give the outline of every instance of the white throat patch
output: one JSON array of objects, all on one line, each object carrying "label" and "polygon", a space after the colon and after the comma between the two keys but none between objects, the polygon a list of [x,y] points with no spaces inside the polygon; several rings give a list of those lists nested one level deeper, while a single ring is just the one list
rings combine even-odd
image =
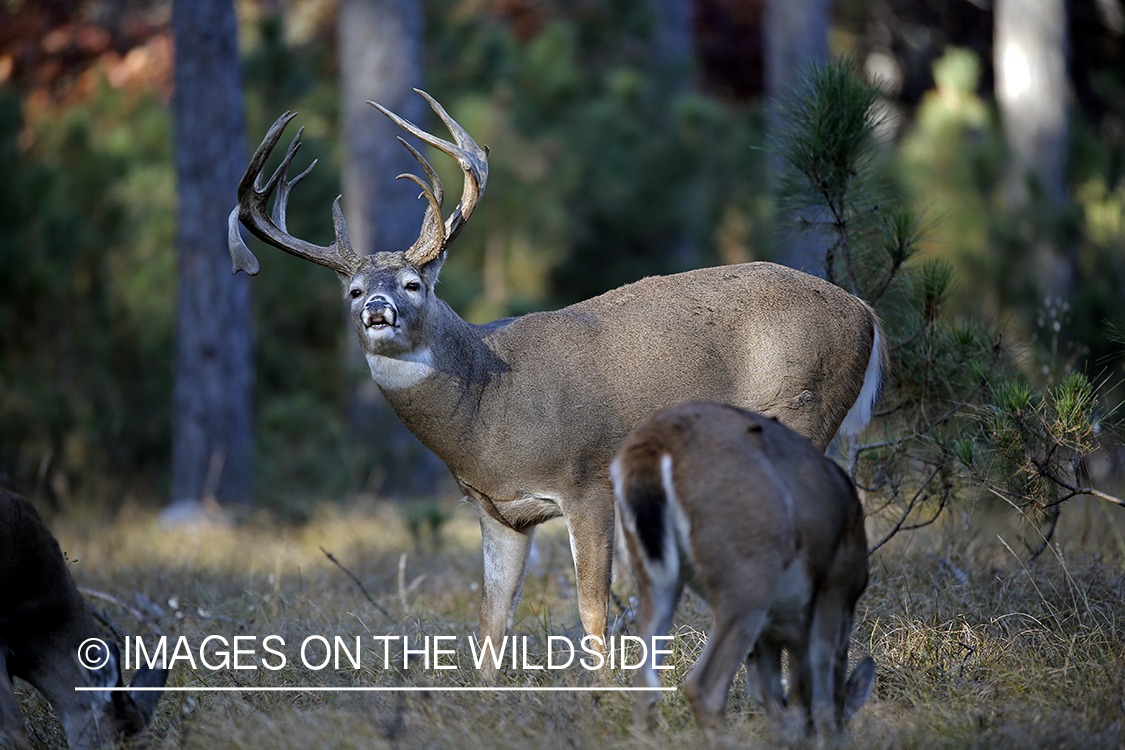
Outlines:
[{"label": "white throat patch", "polygon": [[399,357],[388,357],[380,355],[365,353],[373,379],[380,387],[393,390],[412,387],[423,381],[434,373],[431,350],[427,347],[416,352],[407,353]]}]

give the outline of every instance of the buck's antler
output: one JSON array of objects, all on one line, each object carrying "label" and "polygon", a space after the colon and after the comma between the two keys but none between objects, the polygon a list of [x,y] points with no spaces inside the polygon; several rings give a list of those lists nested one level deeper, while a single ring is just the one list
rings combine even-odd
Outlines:
[{"label": "buck's antler", "polygon": [[[333,218],[336,240],[326,248],[289,235],[286,228],[286,212],[288,199],[292,190],[311,170],[316,163],[315,159],[307,169],[291,181],[287,177],[287,171],[300,146],[301,128],[291,143],[281,164],[266,183],[262,184],[265,163],[286,127],[297,114],[287,112],[275,122],[254,154],[238,187],[238,204],[230,215],[228,222],[228,244],[232,259],[232,274],[241,270],[250,275],[257,275],[259,268],[258,261],[243,241],[238,230],[239,220],[258,238],[286,252],[351,276],[358,269],[359,259],[352,249],[338,197],[333,205]],[[267,211],[267,204],[275,188],[277,192],[272,217]]]},{"label": "buck's antler", "polygon": [[448,219],[442,222],[443,185],[426,159],[403,139],[398,138],[420,164],[430,180],[432,188],[415,175],[402,174],[397,177],[410,179],[419,185],[429,203],[418,239],[407,252],[408,261],[421,265],[427,263],[440,255],[449,245],[467,222],[484,192],[487,180],[487,147],[481,149],[460,125],[452,119],[440,104],[424,91],[415,89],[441,118],[453,136],[456,144],[441,139],[426,132],[377,103],[368,101],[373,106],[405,130],[421,140],[457,160],[464,174],[464,185],[461,200]]}]

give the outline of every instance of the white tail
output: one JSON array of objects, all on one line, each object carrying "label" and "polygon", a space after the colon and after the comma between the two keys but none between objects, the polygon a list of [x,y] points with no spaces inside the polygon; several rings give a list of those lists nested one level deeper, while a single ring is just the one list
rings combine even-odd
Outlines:
[{"label": "white tail", "polygon": [[[453,135],[454,143],[441,140],[379,108],[410,133],[460,162],[465,182],[461,202],[446,221],[442,220],[443,185],[424,158],[411,148],[431,183],[419,182],[428,205],[418,241],[407,250],[360,256],[353,252],[339,204],[332,209],[337,239],[325,248],[291,237],[285,227],[286,207],[293,185],[286,172],[299,146],[299,132],[277,172],[266,181],[261,170],[292,115],[276,121],[252,159],[239,187],[239,204],[231,214],[231,253],[235,269],[256,273],[259,264],[239,237],[238,221],[265,242],[338,272],[374,380],[405,425],[449,467],[465,496],[477,505],[483,539],[485,575],[481,603],[481,635],[498,642],[507,632],[522,584],[534,527],[547,519],[564,516],[571,534],[581,618],[588,635],[605,634],[613,551],[613,498],[605,477],[612,456],[630,428],[660,409],[692,398],[728,402],[774,416],[824,450],[849,412],[848,430],[859,431],[879,391],[885,359],[878,321],[867,304],[822,279],[771,263],[750,263],[645,279],[560,310],[471,326],[435,295],[435,286],[449,246],[480,200],[487,181],[487,154],[435,101],[426,97]],[[273,212],[265,206],[276,190]]]},{"label": "white tail", "polygon": [[[11,679],[17,676],[27,681],[48,699],[62,721],[70,748],[95,748],[117,743],[140,732],[149,723],[162,693],[154,691],[75,691],[75,687],[122,687],[117,650],[112,642],[93,643],[87,639],[102,638],[87,605],[79,593],[69,573],[60,548],[32,505],[17,495],[0,488],[0,747],[30,747]],[[141,668],[135,675],[130,687],[164,687],[168,671]],[[94,670],[79,663],[80,646],[87,663],[101,664]]]},{"label": "white tail", "polygon": [[[685,582],[712,605],[715,623],[707,645],[684,688],[698,723],[707,729],[721,724],[731,683],[740,665],[746,660],[749,691],[776,716],[790,706],[820,732],[837,731],[868,697],[875,670],[869,657],[847,678],[848,651],[855,604],[866,586],[868,573],[864,514],[853,485],[843,471],[801,436],[771,419],[727,405],[694,401],[664,410],[637,427],[626,440],[610,470],[639,591],[637,622],[644,641],[669,633],[675,608]],[[643,730],[649,727],[658,693],[639,693],[634,720]],[[636,676],[639,686],[658,687],[660,680],[650,661]],[[789,653],[790,691],[786,697],[781,680],[781,650]]]}]

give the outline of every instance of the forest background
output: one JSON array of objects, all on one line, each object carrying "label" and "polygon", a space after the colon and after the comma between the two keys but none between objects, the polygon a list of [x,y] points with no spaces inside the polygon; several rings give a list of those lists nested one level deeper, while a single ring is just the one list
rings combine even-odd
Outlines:
[{"label": "forest background", "polygon": [[[817,272],[816,253],[786,232],[771,195],[764,44],[767,4],[753,0],[558,2],[526,0],[435,0],[413,6],[421,15],[411,28],[420,51],[411,72],[491,153],[488,193],[443,270],[440,295],[472,323],[567,304],[646,275],[720,263],[779,259]],[[173,488],[177,315],[177,178],[172,3],[141,0],[5,0],[0,6],[0,364],[0,480],[57,513],[80,505],[113,513],[125,504],[161,505],[184,494]],[[869,3],[841,0],[833,4],[791,3],[822,22],[827,54],[850,58],[886,84],[880,166],[893,195],[925,216],[920,260],[947,260],[958,283],[942,302],[945,316],[1002,328],[1005,345],[1029,382],[1046,388],[1074,370],[1098,385],[1099,419],[1120,401],[1125,278],[1125,13],[1117,0],[1069,2],[1052,52],[1065,61],[1063,84],[1048,94],[1065,117],[1053,126],[1062,156],[1044,164],[1022,162],[998,73],[999,9],[959,0]],[[447,475],[374,404],[378,393],[359,365],[333,274],[263,248],[263,273],[252,283],[252,483],[236,497],[288,520],[304,519],[320,501],[356,495],[429,496],[453,492]],[[289,208],[292,234],[325,244],[332,238],[328,207],[339,192],[348,213],[342,79],[347,67],[338,17],[348,3],[325,0],[238,0],[237,12],[247,155],[277,115],[295,109],[305,130],[303,160],[321,159]],[[424,208],[406,184],[392,182],[399,169],[371,176],[403,196],[413,232]],[[1117,469],[1112,435],[1090,465],[1099,477]],[[221,495],[216,477],[201,476],[194,497]],[[458,185],[452,166],[434,160],[449,185]]]},{"label": "forest background", "polygon": [[[330,205],[338,193],[358,247],[402,249],[415,238],[424,208],[414,187],[393,177],[416,166],[394,140],[397,130],[362,100],[374,99],[441,134],[411,84],[431,92],[491,154],[488,191],[443,268],[439,294],[471,322],[567,304],[643,276],[710,264],[775,259],[822,274],[825,251],[849,247],[834,278],[877,302],[891,345],[891,383],[870,429],[832,455],[856,471],[868,513],[871,582],[857,610],[852,654],[876,659],[876,693],[852,723],[847,748],[1121,748],[1125,742],[1125,546],[1119,418],[1125,333],[1125,5],[1113,0],[428,0],[0,0],[0,484],[21,491],[45,514],[90,602],[127,633],[282,634],[295,643],[312,634],[470,635],[476,631],[481,575],[480,533],[443,467],[399,427],[364,370],[333,273],[260,245],[261,275],[230,277],[225,220],[249,154],[279,114],[295,109],[305,130],[298,167],[320,160],[290,201],[289,230],[317,244],[331,241]],[[155,747],[732,747],[777,741],[738,682],[731,694],[732,733],[718,741],[697,734],[684,696],[667,695],[656,739],[629,734],[629,695],[376,693],[329,697],[305,693],[165,695],[149,739]],[[541,530],[513,629],[540,654],[552,635],[579,634],[569,542],[561,521]],[[801,134],[826,133],[856,112],[879,126],[873,143],[851,131],[852,152],[828,138],[807,152],[837,156],[823,182],[778,179]],[[266,687],[434,685],[423,670],[256,673]],[[783,111],[769,104],[812,61],[834,56],[883,81],[879,96],[843,76]],[[686,596],[678,611],[671,685],[680,685],[703,647],[710,616],[699,597]],[[64,732],[41,697],[19,688],[34,746],[62,747]],[[166,509],[181,500],[210,512],[216,499],[237,522],[168,527]],[[171,685],[226,688],[245,683],[244,674],[176,668]],[[583,676],[506,672],[506,685],[583,686]],[[614,632],[630,630],[630,577],[616,577]],[[238,391],[239,439],[207,409]],[[461,180],[449,158],[430,158],[452,193]],[[478,677],[468,669],[439,682],[473,687]],[[779,150],[778,128],[801,123]],[[203,253],[211,271],[187,274]]]}]

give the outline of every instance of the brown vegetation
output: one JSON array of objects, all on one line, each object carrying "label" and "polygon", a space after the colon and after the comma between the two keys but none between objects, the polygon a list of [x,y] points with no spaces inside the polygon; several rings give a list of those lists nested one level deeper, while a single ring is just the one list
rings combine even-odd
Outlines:
[{"label": "brown vegetation", "polygon": [[[872,653],[878,666],[875,694],[851,725],[846,745],[857,748],[1117,748],[1125,739],[1125,527],[1116,510],[1090,499],[1085,507],[1069,506],[1057,543],[1030,565],[1008,549],[1020,550],[1009,517],[947,513],[938,528],[898,536],[872,559],[872,581],[857,610],[854,656]],[[170,638],[281,634],[290,645],[309,635],[457,635],[463,644],[474,630],[478,604],[479,532],[468,508],[455,509],[438,539],[414,536],[397,505],[367,503],[341,510],[325,504],[310,523],[296,528],[256,519],[238,527],[163,528],[146,512],[125,510],[113,524],[70,519],[56,528],[80,585],[111,593],[143,609]],[[709,747],[692,722],[686,701],[678,690],[661,701],[660,726],[652,739],[639,738],[629,731],[632,696],[626,693],[170,693],[161,703],[150,742],[155,748],[336,748]],[[532,645],[531,663],[544,651],[547,635],[581,636],[564,527],[548,523],[538,537],[538,559],[529,574],[514,631]],[[301,668],[215,673],[178,666],[169,681],[172,686],[477,685],[467,648],[460,648],[460,669],[444,673],[375,668],[312,671]],[[665,685],[680,685],[701,650],[710,615],[702,601],[689,596],[678,609],[675,669],[664,675]],[[778,739],[736,681],[724,747],[770,746]],[[61,728],[36,694],[21,692],[32,739],[41,746],[62,746]],[[584,669],[551,673],[508,670],[501,685],[555,686],[596,684]],[[106,612],[124,635],[154,636],[142,623],[111,605]],[[376,605],[320,549],[324,547],[363,582]],[[633,676],[616,670],[603,678],[607,686],[629,686]],[[625,603],[632,594],[631,577],[622,576],[614,588]]]}]

